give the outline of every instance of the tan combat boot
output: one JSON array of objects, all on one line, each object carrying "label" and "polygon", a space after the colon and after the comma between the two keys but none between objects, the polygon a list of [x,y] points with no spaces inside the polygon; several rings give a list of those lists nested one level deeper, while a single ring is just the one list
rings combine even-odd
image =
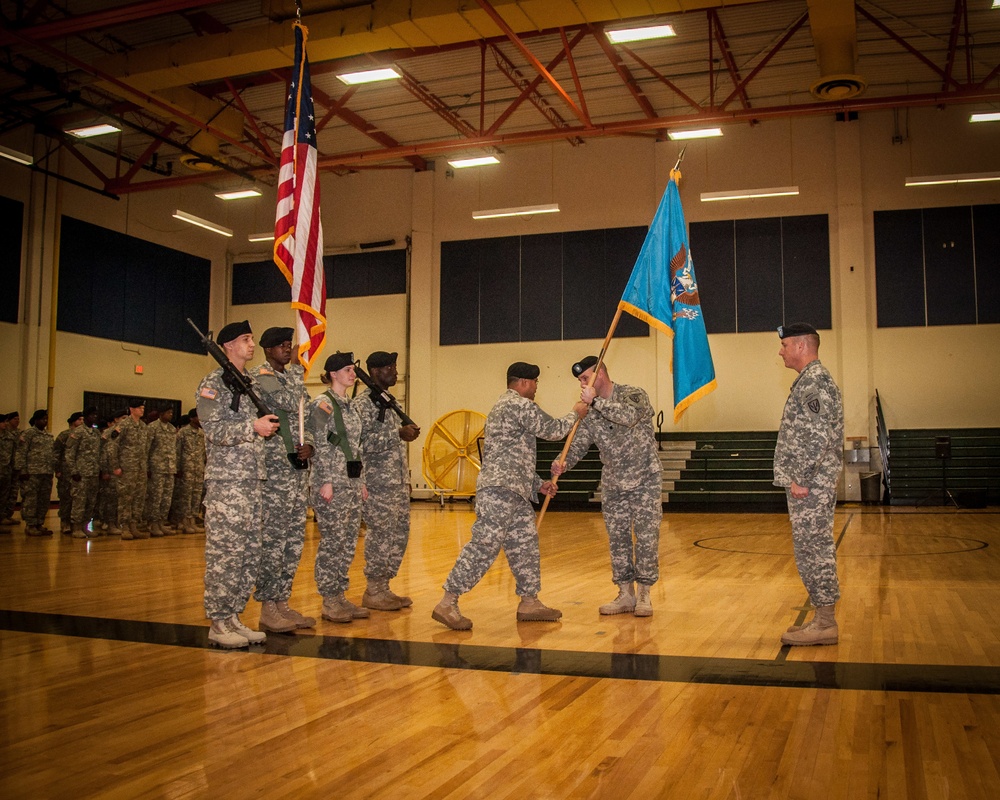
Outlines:
[{"label": "tan combat boot", "polygon": [[73,525],[71,530],[71,534],[72,538],[80,539],[87,538],[87,535],[82,526],[78,525]]},{"label": "tan combat boot", "polygon": [[559,620],[562,616],[562,612],[558,610],[546,607],[535,595],[522,597],[517,609],[516,618],[518,622],[538,621],[545,622],[554,622]]},{"label": "tan combat boot", "polygon": [[839,632],[834,613],[834,605],[816,607],[813,619],[808,623],[795,631],[786,631],[781,638],[781,642],[786,645],[797,646],[832,645],[838,643]]},{"label": "tan combat boot", "polygon": [[472,621],[462,615],[458,607],[458,595],[446,591],[442,599],[432,611],[432,618],[453,630],[470,630],[473,625]]},{"label": "tan combat boot", "polygon": [[346,596],[341,592],[341,602],[351,611],[353,619],[367,619],[370,617],[370,613],[367,609],[358,606],[346,598]]},{"label": "tan combat boot", "polygon": [[228,629],[232,632],[246,639],[251,644],[264,644],[266,641],[266,634],[262,632],[253,630],[244,625],[240,620],[238,615],[234,613],[226,622]]},{"label": "tan combat boot", "polygon": [[264,631],[268,631],[276,633],[288,633],[295,630],[297,626],[294,622],[281,613],[275,600],[263,602],[260,615],[259,628]]},{"label": "tan combat boot", "polygon": [[400,600],[390,593],[387,579],[369,580],[362,598],[362,606],[369,609],[384,611],[399,611],[402,607]]},{"label": "tan combat boot", "polygon": [[193,517],[187,517],[182,521],[181,530],[182,534],[197,534],[198,530],[195,526]]},{"label": "tan combat boot", "polygon": [[619,589],[619,593],[616,599],[599,607],[599,614],[604,615],[614,615],[634,612],[636,605],[636,598],[633,582],[618,583]]},{"label": "tan combat boot", "polygon": [[213,620],[208,635],[208,639],[211,644],[224,649],[233,649],[247,647],[249,644],[249,640],[238,633],[231,630],[228,625],[228,620],[223,619],[219,620]]},{"label": "tan combat boot", "polygon": [[149,535],[155,538],[163,537],[165,533],[158,522],[151,522],[149,525]]},{"label": "tan combat boot", "polygon": [[290,607],[287,600],[276,601],[276,605],[279,613],[287,619],[291,620],[297,628],[310,628],[315,627],[316,621],[313,617],[303,615]]},{"label": "tan combat boot", "polygon": [[637,593],[635,601],[634,616],[639,617],[648,617],[653,615],[653,610],[650,597],[650,586],[639,583],[636,584]]},{"label": "tan combat boot", "polygon": [[115,536],[123,536],[123,530],[116,524],[109,526],[108,535]]},{"label": "tan combat boot", "polygon": [[133,539],[150,539],[150,531],[142,529],[134,520],[129,522],[129,530],[131,533]]},{"label": "tan combat boot", "polygon": [[390,596],[399,602],[401,608],[407,608],[412,606],[412,599],[407,596],[401,596],[394,593],[391,588],[387,586],[387,591]]},{"label": "tan combat boot", "polygon": [[347,606],[343,593],[324,598],[321,615],[323,619],[333,622],[342,623],[351,623],[354,618],[351,608]]}]

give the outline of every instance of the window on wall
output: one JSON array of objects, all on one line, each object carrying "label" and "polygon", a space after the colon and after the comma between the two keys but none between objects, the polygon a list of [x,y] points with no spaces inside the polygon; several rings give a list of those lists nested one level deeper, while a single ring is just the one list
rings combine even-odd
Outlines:
[{"label": "window on wall", "polygon": [[0,322],[18,323],[19,315],[20,284],[21,270],[23,217],[24,205],[19,201],[0,196],[0,279],[4,288],[0,293]]},{"label": "window on wall", "polygon": [[[396,249],[323,256],[327,295],[330,299],[406,293],[407,250]],[[290,290],[288,282],[273,260],[234,263],[231,301],[233,305],[280,302],[290,302]]]},{"label": "window on wall", "polygon": [[961,324],[1000,324],[1000,205],[983,205],[874,212],[875,255],[878,327],[916,327]]},{"label": "window on wall", "polygon": [[797,321],[807,322],[819,329],[829,329],[832,323],[830,286],[829,223],[827,214],[801,216],[690,223],[689,238],[708,333],[761,332],[774,331],[779,324]]},{"label": "window on wall", "polygon": [[61,331],[194,353],[204,353],[204,347],[186,320],[190,317],[203,331],[208,328],[211,261],[65,216],[61,220],[57,328]]},{"label": "window on wall", "polygon": [[[441,243],[440,316],[440,345],[603,338],[608,330],[646,234],[646,227],[637,227],[446,242]],[[648,336],[648,324],[622,314],[615,336]]]}]

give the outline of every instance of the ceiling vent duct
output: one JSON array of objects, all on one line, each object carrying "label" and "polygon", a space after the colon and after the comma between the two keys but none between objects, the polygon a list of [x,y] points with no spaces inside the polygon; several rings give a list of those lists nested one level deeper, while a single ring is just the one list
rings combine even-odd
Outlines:
[{"label": "ceiling vent duct", "polygon": [[195,171],[206,172],[220,169],[219,162],[226,163],[226,158],[219,153],[219,140],[205,131],[200,131],[189,141],[189,147],[196,152],[185,152],[180,155],[179,160],[187,168]]},{"label": "ceiling vent duct", "polygon": [[854,0],[809,0],[809,19],[821,77],[809,90],[818,99],[828,101],[841,101],[860,95],[867,87],[867,80],[854,72],[857,53],[857,33]]}]

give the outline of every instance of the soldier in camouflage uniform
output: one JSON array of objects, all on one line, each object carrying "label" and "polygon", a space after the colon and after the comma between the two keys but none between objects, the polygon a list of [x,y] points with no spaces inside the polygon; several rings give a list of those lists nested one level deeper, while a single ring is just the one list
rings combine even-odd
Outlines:
[{"label": "soldier in camouflage uniform", "polygon": [[310,417],[315,453],[313,460],[311,479],[312,504],[321,536],[314,567],[317,589],[323,597],[322,618],[333,622],[346,623],[370,617],[369,611],[346,599],[345,593],[349,586],[348,571],[353,560],[360,530],[362,501],[368,496],[362,478],[361,419],[357,411],[358,400],[348,400],[347,391],[354,386],[356,378],[352,353],[337,352],[327,358],[321,379],[330,388],[313,401]]},{"label": "soldier in camouflage uniform", "polygon": [[[224,379],[224,370],[218,367],[202,380],[197,391],[197,414],[204,428],[207,442],[206,484],[205,611],[211,622],[209,641],[222,648],[238,648],[265,642],[266,634],[245,627],[238,616],[244,611],[254,586],[260,565],[262,530],[262,492],[266,474],[264,454],[265,438],[274,434],[280,425],[275,415],[257,416],[256,408],[249,398],[235,393]],[[226,325],[219,332],[217,340],[234,367],[253,383],[245,368],[255,352],[250,323],[243,321]]]},{"label": "soldier in camouflage uniform", "polygon": [[14,468],[19,474],[22,498],[22,517],[26,524],[26,535],[31,536],[43,536],[52,535],[53,531],[44,527],[44,521],[49,508],[55,464],[54,439],[46,429],[48,422],[47,410],[41,409],[34,412],[29,422],[30,427],[19,436],[15,454]]},{"label": "soldier in camouflage uniform", "polygon": [[16,443],[16,439],[8,433],[8,414],[0,414],[0,534],[11,533],[11,529],[16,524],[12,517],[8,516],[6,508],[6,501],[11,489],[13,478],[13,459]]},{"label": "soldier in camouflage uniform", "polygon": [[151,536],[156,537],[175,534],[176,530],[167,525],[167,517],[172,497],[175,475],[178,469],[177,446],[177,432],[172,423],[173,415],[173,406],[165,405],[159,411],[158,418],[146,427],[149,440],[148,463],[148,482],[146,496],[145,517],[148,523]]},{"label": "soldier in camouflage uniform", "polygon": [[507,370],[507,389],[491,410],[486,421],[482,469],[477,480],[475,508],[476,516],[470,541],[462,550],[444,585],[445,594],[432,613],[432,618],[455,630],[470,630],[473,622],[462,615],[458,607],[458,597],[473,588],[483,577],[503,549],[516,583],[516,594],[521,597],[516,616],[518,621],[558,621],[562,612],[546,607],[537,597],[540,590],[540,559],[537,530],[531,501],[537,501],[538,492],[554,497],[556,487],[551,481],[542,482],[535,472],[537,438],[554,441],[567,435],[577,418],[586,416],[587,406],[578,401],[574,412],[555,420],[534,403],[539,367],[523,362],[514,362]]},{"label": "soldier in camouflage uniform", "polygon": [[182,519],[181,530],[183,534],[195,534],[205,532],[195,524],[195,516],[200,515],[201,501],[204,481],[206,452],[205,434],[201,427],[196,408],[191,410],[188,415],[188,425],[178,430],[179,456],[179,513]]},{"label": "soldier in camouflage uniform", "polygon": [[[5,493],[0,493],[0,519],[6,524],[15,524],[13,513],[19,489],[19,477],[14,467],[14,458],[16,447],[20,434],[19,427],[20,421],[19,412],[15,411],[6,415],[7,426],[3,437],[0,441],[0,459],[6,460],[0,463],[0,470],[5,462],[9,469],[9,482]],[[0,488],[3,486],[2,471],[0,471]]]},{"label": "soldier in camouflage uniform", "polygon": [[101,437],[96,427],[98,409],[92,406],[85,409],[80,425],[73,429],[67,441],[63,463],[72,486],[72,537],[77,538],[93,538],[101,535],[97,522],[91,527],[87,527],[94,515],[99,482]]},{"label": "soldier in camouflage uniform", "polygon": [[122,530],[122,540],[149,539],[149,532],[140,528],[145,501],[148,460],[148,437],[146,426],[141,422],[145,409],[145,401],[140,398],[133,398],[128,402],[129,414],[119,422],[110,437],[112,448],[109,455],[113,473],[118,479],[118,523]]},{"label": "soldier in camouflage uniform", "polygon": [[100,464],[100,481],[97,501],[103,529],[105,526],[109,535],[122,535],[123,531],[118,522],[118,510],[119,496],[118,487],[120,479],[113,471],[112,457],[116,449],[112,436],[117,436],[118,423],[128,415],[126,409],[122,408],[114,413],[114,417],[101,433]]},{"label": "soldier in camouflage uniform", "polygon": [[69,535],[72,530],[72,483],[65,462],[65,452],[69,436],[76,428],[83,424],[83,412],[78,411],[72,413],[67,420],[68,427],[59,433],[54,440],[55,475],[59,510],[58,515],[60,520],[61,534]]},{"label": "soldier in camouflage uniform", "polygon": [[805,322],[778,327],[781,344],[779,353],[786,367],[798,372],[785,405],[774,456],[774,484],[785,488],[791,524],[796,565],[815,611],[813,619],[804,626],[791,626],[780,639],[785,645],[814,645],[837,644],[839,634],[834,612],[836,603],[840,596],[833,529],[837,484],[842,467],[844,436],[843,406],[840,391],[829,372],[818,359],[820,338],[815,328]]},{"label": "soldier in camouflage uniform", "polygon": [[[389,581],[396,576],[406,550],[410,526],[410,492],[406,445],[419,437],[420,429],[415,425],[400,425],[398,417],[374,400],[371,389],[366,388],[357,399],[356,404],[362,420],[362,442],[364,474],[369,496],[363,505],[363,518],[367,531],[364,544],[366,586],[361,605],[369,609],[392,611],[411,606],[412,598],[397,595],[389,588]],[[397,383],[397,353],[377,351],[368,356],[366,363],[371,379],[381,390],[386,391]]]},{"label": "soldier in camouflage uniform", "polygon": [[630,613],[643,618],[653,614],[649,589],[658,579],[658,555],[660,524],[662,520],[662,472],[652,422],[654,412],[646,392],[640,388],[612,382],[603,363],[594,377],[597,356],[588,356],[573,365],[572,372],[582,386],[581,399],[591,407],[591,412],[581,424],[562,465],[557,461],[552,464],[552,474],[557,476],[570,469],[581,459],[593,443],[597,444],[602,463],[601,488],[603,517],[608,532],[613,581],[620,587],[616,599],[599,607],[599,614],[606,615]]},{"label": "soldier in camouflage uniform", "polygon": [[[303,615],[290,607],[288,603],[304,546],[308,487],[307,463],[313,454],[312,434],[304,419],[309,397],[304,384],[304,369],[300,364],[291,364],[293,329],[288,326],[266,329],[259,340],[267,361],[249,371],[261,388],[263,401],[281,421],[280,434],[265,440],[265,455],[267,474],[263,499],[263,535],[261,565],[257,578],[255,599],[262,603],[260,626],[262,630],[282,633],[315,626],[315,619]],[[300,418],[304,437],[299,441]],[[290,455],[296,457],[296,466],[291,462]]]}]

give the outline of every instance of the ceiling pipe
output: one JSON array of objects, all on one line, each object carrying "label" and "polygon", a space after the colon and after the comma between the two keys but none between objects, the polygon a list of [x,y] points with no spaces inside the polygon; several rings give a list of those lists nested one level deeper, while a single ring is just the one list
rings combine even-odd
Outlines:
[{"label": "ceiling pipe", "polygon": [[854,0],[808,0],[809,20],[821,77],[810,88],[811,93],[820,100],[831,101],[847,100],[863,93],[867,87],[867,81],[855,72],[857,53],[857,32],[855,6]]}]

